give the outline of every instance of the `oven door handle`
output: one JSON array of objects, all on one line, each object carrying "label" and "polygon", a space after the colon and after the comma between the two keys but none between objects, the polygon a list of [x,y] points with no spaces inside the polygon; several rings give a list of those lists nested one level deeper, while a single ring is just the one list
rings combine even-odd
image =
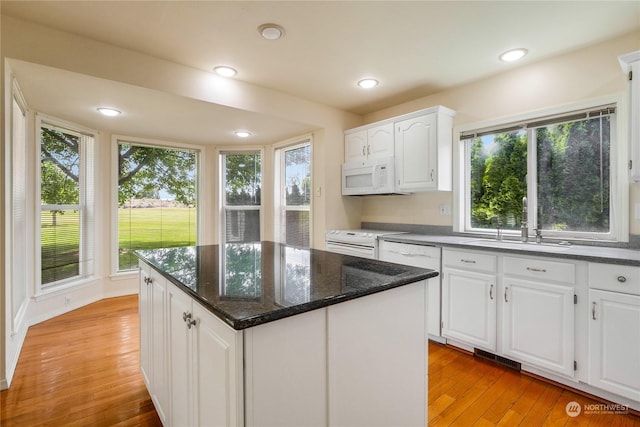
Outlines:
[{"label": "oven door handle", "polygon": [[345,255],[356,256],[372,259],[375,258],[375,249],[374,247],[346,244],[330,241],[326,241],[326,251],[338,253]]}]

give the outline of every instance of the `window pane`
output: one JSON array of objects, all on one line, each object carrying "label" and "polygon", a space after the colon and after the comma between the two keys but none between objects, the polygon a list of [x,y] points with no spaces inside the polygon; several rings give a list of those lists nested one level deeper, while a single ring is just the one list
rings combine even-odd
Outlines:
[{"label": "window pane", "polygon": [[609,179],[610,117],[606,117],[570,122],[536,129],[538,181],[538,224],[545,230],[606,233],[610,232],[610,184]]},{"label": "window pane", "polygon": [[285,174],[286,196],[286,202],[287,206],[301,206],[310,204],[310,145],[306,145],[302,147],[285,151]]},{"label": "window pane", "polygon": [[227,206],[259,206],[261,202],[261,157],[259,153],[252,153],[248,154],[227,154],[224,156],[225,162],[225,201]]},{"label": "window pane", "polygon": [[41,210],[41,284],[48,284],[80,275],[80,214],[78,210]]},{"label": "window pane", "polygon": [[222,155],[224,178],[223,186],[224,190],[224,241],[228,243],[247,243],[260,241],[261,169],[261,156],[259,152],[247,152],[245,153],[227,153]]},{"label": "window pane", "polygon": [[470,227],[484,229],[495,228],[499,224],[506,229],[519,229],[522,219],[522,199],[527,193],[526,177],[527,173],[527,140],[525,131],[519,131],[487,135],[473,139],[468,144],[470,156]]},{"label": "window pane", "polygon": [[138,261],[132,252],[138,249],[147,249],[195,245],[197,233],[197,152],[193,150],[138,146],[127,143],[119,143],[119,177],[118,188],[119,208],[118,212],[119,270],[135,269]]},{"label": "window pane", "polygon": [[239,210],[225,210],[225,225],[226,223],[225,238],[225,242],[244,242],[242,243],[256,242],[260,241],[260,211],[255,209]]},{"label": "window pane", "polygon": [[310,244],[309,239],[309,230],[310,226],[309,221],[309,211],[307,210],[302,211],[288,210],[286,213],[286,239],[285,243],[289,245],[304,247],[309,247]]},{"label": "window pane", "polygon": [[[80,275],[81,254],[80,249],[80,227],[81,223],[80,202],[80,161],[80,137],[71,132],[67,132],[53,126],[43,124],[40,129],[41,135],[40,155],[41,161],[40,168],[41,178],[40,182],[41,202],[40,237],[41,257],[41,286]],[[74,210],[62,205],[74,205]]]},{"label": "window pane", "polygon": [[80,190],[79,180],[80,174],[80,159],[79,148],[80,140],[78,136],[55,129],[42,126],[41,131],[41,204],[79,205]]}]

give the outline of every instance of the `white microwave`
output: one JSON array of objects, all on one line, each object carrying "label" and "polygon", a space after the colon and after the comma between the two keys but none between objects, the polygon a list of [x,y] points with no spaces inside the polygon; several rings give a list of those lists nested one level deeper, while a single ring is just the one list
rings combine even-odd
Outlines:
[{"label": "white microwave", "polygon": [[368,195],[399,194],[394,191],[395,172],[394,161],[394,157],[389,157],[353,163],[346,163],[342,165],[342,195]]}]

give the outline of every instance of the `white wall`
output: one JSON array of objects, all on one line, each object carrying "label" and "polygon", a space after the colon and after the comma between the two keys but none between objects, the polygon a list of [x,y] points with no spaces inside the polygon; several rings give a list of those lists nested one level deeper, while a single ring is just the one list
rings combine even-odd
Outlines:
[{"label": "white wall", "polygon": [[[640,49],[640,33],[635,33],[564,55],[520,66],[505,64],[505,68],[511,70],[484,80],[472,83],[367,115],[364,122],[369,123],[435,105],[443,105],[456,110],[453,127],[509,117],[530,112],[588,101],[612,95],[621,95],[626,91],[627,80],[618,62],[617,56]],[[453,192],[431,192],[404,196],[366,197],[362,203],[362,220],[368,222],[382,222],[391,223],[452,226],[452,216],[439,216],[439,204],[453,204]],[[640,184],[632,184],[630,191],[630,207],[640,202]],[[640,234],[640,222],[631,215],[629,227],[632,234]],[[622,104],[619,108],[619,117],[626,116],[626,107]]]}]

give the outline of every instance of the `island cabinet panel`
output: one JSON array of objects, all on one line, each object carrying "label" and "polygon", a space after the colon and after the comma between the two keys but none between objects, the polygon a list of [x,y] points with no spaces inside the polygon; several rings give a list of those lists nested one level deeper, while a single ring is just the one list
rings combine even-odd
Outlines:
[{"label": "island cabinet panel", "polygon": [[168,284],[168,338],[171,416],[170,426],[203,426],[207,425],[226,426],[243,426],[243,414],[242,395],[243,391],[242,366],[242,332],[235,331],[197,303],[187,294],[172,284]]},{"label": "island cabinet panel", "polygon": [[426,313],[425,296],[427,288],[426,280],[416,283],[328,307],[329,420],[329,426],[426,426],[427,378],[427,364]]},{"label": "island cabinet panel", "polygon": [[246,427],[271,426],[277,427],[320,426],[327,426],[327,410],[326,309],[321,309],[261,325],[245,330],[245,393]]},{"label": "island cabinet panel", "polygon": [[166,280],[146,264],[141,264],[139,296],[140,328],[140,363],[142,374],[161,421],[166,424],[168,413],[168,381],[166,359],[167,352],[166,347],[166,311],[165,307],[166,295]]}]

